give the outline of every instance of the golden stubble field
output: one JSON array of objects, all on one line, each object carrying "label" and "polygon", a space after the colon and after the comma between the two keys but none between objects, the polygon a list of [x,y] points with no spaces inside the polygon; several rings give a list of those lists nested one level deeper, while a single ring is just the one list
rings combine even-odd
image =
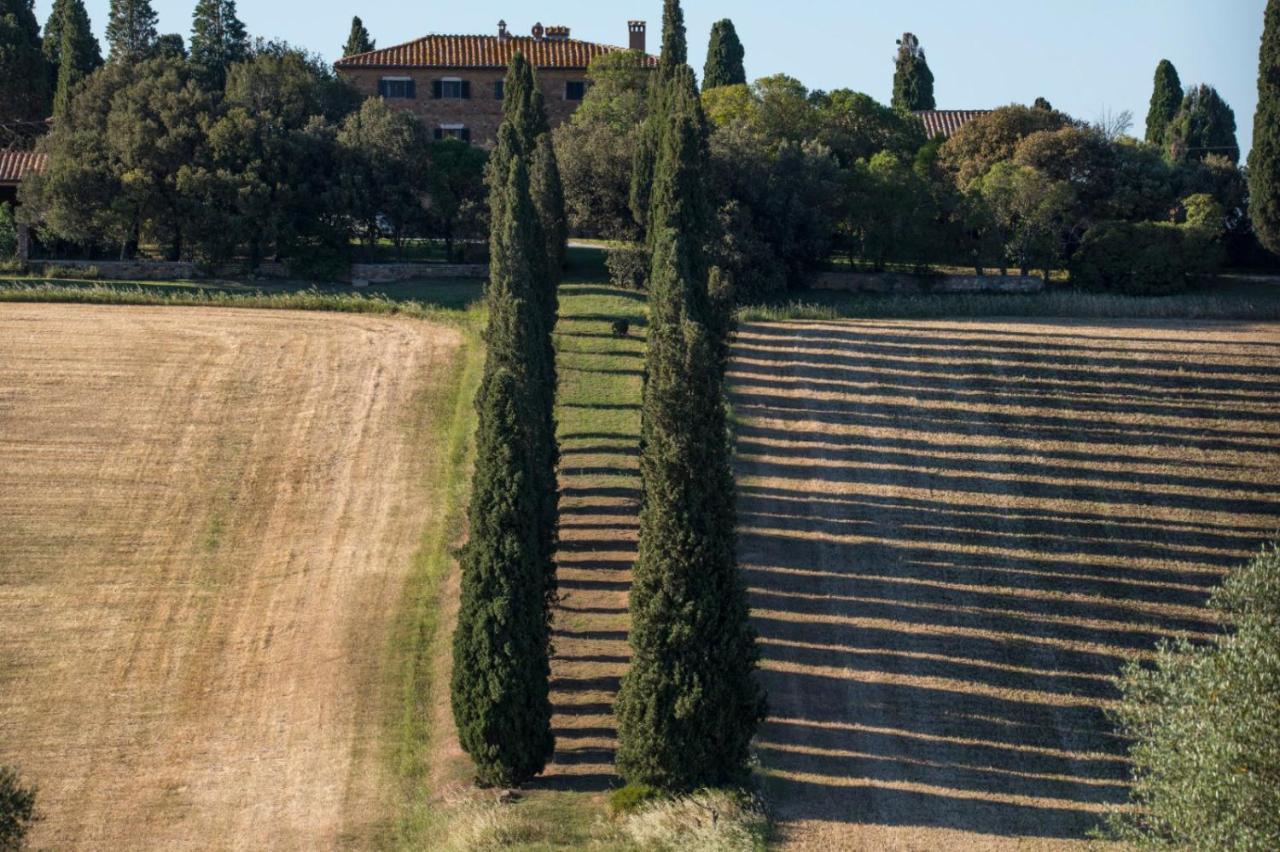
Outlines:
[{"label": "golden stubble field", "polygon": [[363,316],[201,309],[24,305],[0,305],[0,763],[18,763],[39,788],[43,821],[33,843],[45,848],[326,848],[367,845],[388,818],[394,793],[380,736],[387,703],[387,639],[431,505],[430,429],[445,415],[421,403],[437,378],[448,374],[463,342],[459,332],[422,322]]},{"label": "golden stubble field", "polygon": [[1225,570],[1246,560],[1280,529],[1280,325],[1155,322],[863,322],[749,324],[739,331],[729,378],[737,432],[740,556],[762,649],[771,713],[757,740],[766,790],[787,845],[808,849],[1060,848],[1082,842],[1103,813],[1126,799],[1127,761],[1104,713],[1116,695],[1111,679],[1126,661],[1147,657],[1159,639],[1181,633],[1202,639],[1216,630],[1201,607]]}]

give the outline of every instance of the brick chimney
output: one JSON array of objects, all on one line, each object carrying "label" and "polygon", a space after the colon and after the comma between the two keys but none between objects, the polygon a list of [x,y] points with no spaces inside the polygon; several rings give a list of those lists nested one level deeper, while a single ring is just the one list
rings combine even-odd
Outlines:
[{"label": "brick chimney", "polygon": [[629,37],[629,49],[644,52],[646,51],[646,35],[647,25],[645,21],[633,21],[628,21]]},{"label": "brick chimney", "polygon": [[548,26],[545,31],[545,36],[547,40],[554,41],[565,41],[569,40],[571,31],[569,27],[565,26]]},{"label": "brick chimney", "polygon": [[510,36],[507,23],[504,19],[498,22],[498,37],[501,41],[505,41],[509,40]]}]

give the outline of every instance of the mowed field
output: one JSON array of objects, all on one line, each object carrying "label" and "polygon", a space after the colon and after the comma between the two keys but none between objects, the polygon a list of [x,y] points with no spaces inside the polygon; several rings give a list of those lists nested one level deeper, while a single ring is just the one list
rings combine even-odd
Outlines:
[{"label": "mowed field", "polygon": [[1061,848],[1084,840],[1103,812],[1126,799],[1124,745],[1113,736],[1104,709],[1117,697],[1111,679],[1126,661],[1146,658],[1161,637],[1212,634],[1202,606],[1225,570],[1244,561],[1280,529],[1280,325],[1157,322],[851,322],[746,324],[737,338],[729,385],[737,424],[740,556],[761,641],[772,714],[757,738],[766,791],[786,846],[809,849]]},{"label": "mowed field", "polygon": [[397,793],[382,736],[392,697],[388,639],[436,494],[440,463],[433,433],[452,412],[439,405],[436,390],[453,372],[464,339],[457,330],[420,321],[353,315],[214,309],[4,304],[0,317],[0,763],[17,763],[40,788],[39,807],[46,817],[32,839],[39,849],[366,848],[388,827]]}]

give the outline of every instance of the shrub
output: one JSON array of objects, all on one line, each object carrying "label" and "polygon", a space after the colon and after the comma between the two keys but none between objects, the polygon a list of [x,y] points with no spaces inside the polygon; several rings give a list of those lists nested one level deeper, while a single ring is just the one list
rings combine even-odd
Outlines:
[{"label": "shrub", "polygon": [[30,829],[40,818],[35,809],[36,787],[23,785],[17,771],[9,767],[0,767],[0,850],[20,850],[24,848],[27,834]]},{"label": "shrub", "polygon": [[649,254],[644,248],[635,245],[611,250],[607,253],[606,264],[611,282],[617,286],[635,290],[642,290],[646,288],[649,266]]},{"label": "shrub", "polygon": [[1243,569],[1233,573],[1211,600],[1211,605],[1233,629],[1206,646],[1194,646],[1185,640],[1160,646],[1154,669],[1131,663],[1120,678],[1121,699],[1114,713],[1123,734],[1134,740],[1130,752],[1133,767],[1132,808],[1112,816],[1107,823],[1113,837],[1147,848],[1270,850],[1280,848],[1280,742],[1275,713],[1280,703],[1280,550],[1271,545]]},{"label": "shrub", "polygon": [[1087,232],[1071,264],[1072,282],[1085,289],[1110,291],[1137,296],[1167,295],[1185,290],[1194,277],[1212,272],[1218,264],[1218,249],[1213,242],[1211,233],[1204,229],[1163,223],[1135,223],[1114,222],[1100,224]]},{"label": "shrub", "polygon": [[769,831],[769,823],[764,809],[756,799],[737,791],[705,790],[686,797],[662,801],[652,801],[642,806],[623,821],[622,828],[625,834],[642,849],[664,852],[754,852],[765,849]]},{"label": "shrub", "polygon": [[665,798],[661,791],[651,786],[640,783],[632,783],[612,791],[609,797],[610,810],[616,815],[623,815],[635,812],[643,806]]}]

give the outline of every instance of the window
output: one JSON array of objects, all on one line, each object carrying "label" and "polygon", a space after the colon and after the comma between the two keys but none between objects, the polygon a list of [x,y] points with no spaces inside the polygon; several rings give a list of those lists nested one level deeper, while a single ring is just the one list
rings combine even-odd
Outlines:
[{"label": "window", "polygon": [[505,81],[499,80],[494,83],[494,99],[500,101],[504,99],[505,89]]},{"label": "window", "polygon": [[442,125],[434,129],[433,135],[435,140],[455,139],[469,144],[471,141],[471,134],[470,129],[462,125]]},{"label": "window", "polygon": [[471,99],[470,82],[456,78],[445,78],[433,82],[433,98],[438,99]]},{"label": "window", "polygon": [[411,99],[416,98],[416,87],[414,81],[410,78],[394,78],[389,77],[380,79],[378,90],[381,97],[391,99]]},{"label": "window", "polygon": [[587,89],[587,84],[582,81],[570,81],[566,83],[565,95],[565,99],[571,101],[579,101],[583,100]]}]

